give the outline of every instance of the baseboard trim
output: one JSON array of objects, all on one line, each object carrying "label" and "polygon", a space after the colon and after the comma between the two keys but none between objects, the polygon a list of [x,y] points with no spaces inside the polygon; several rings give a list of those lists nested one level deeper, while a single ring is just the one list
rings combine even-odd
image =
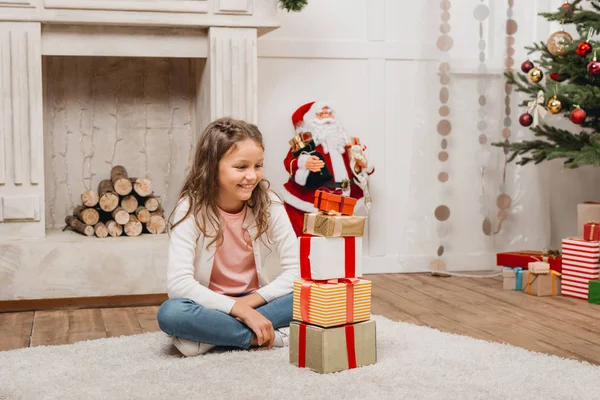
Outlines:
[{"label": "baseboard trim", "polygon": [[159,305],[168,299],[167,293],[160,293],[158,294],[132,295],[104,296],[92,297],[57,298],[51,299],[29,299],[0,301],[0,313],[5,312],[38,311],[44,310],[63,309],[102,308],[121,307],[144,306],[152,306]]}]

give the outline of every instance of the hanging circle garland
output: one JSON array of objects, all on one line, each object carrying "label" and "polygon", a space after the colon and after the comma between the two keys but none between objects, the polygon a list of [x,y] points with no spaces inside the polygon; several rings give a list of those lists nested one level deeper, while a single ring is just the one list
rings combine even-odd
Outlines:
[{"label": "hanging circle garland", "polygon": [[[440,146],[442,150],[438,152],[438,160],[444,165],[438,175],[438,182],[443,185],[447,185],[449,178],[449,174],[446,170],[445,166],[448,161],[449,157],[448,149],[449,137],[452,131],[452,126],[449,116],[451,113],[450,107],[448,103],[450,95],[448,87],[451,79],[450,74],[450,66],[448,62],[442,61],[439,66],[439,71],[441,88],[439,94],[440,105],[439,110],[440,119],[437,125],[437,132],[442,138]],[[433,261],[430,267],[432,271],[446,270],[446,266],[442,259],[444,252],[444,238],[449,230],[448,227],[450,215],[450,208],[443,204],[439,204],[434,211],[434,216],[437,221],[437,234],[438,238],[437,259]],[[450,14],[451,2],[448,0],[442,0],[440,4],[441,11],[441,21],[440,30],[443,34],[438,37],[437,43],[437,47],[441,53],[448,53],[454,44],[452,38],[449,34],[450,30]]]}]

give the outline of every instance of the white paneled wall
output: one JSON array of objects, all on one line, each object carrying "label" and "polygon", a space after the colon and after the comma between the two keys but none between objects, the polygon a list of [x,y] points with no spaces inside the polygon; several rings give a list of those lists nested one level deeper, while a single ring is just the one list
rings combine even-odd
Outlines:
[{"label": "white paneled wall", "polygon": [[[483,234],[480,195],[482,180],[475,154],[481,147],[477,139],[478,100],[479,25],[473,16],[473,9],[481,0],[452,0],[450,25],[454,46],[448,54],[440,54],[435,44],[440,32],[440,1],[376,0],[312,0],[301,13],[279,12],[281,28],[260,38],[258,44],[259,125],[266,138],[266,174],[277,190],[288,177],[282,163],[292,134],[291,115],[299,105],[315,100],[330,101],[349,134],[360,136],[377,168],[371,180],[374,203],[365,243],[366,249],[365,270],[369,272],[407,272],[427,269],[440,243],[436,233],[439,227],[432,213],[438,204],[448,204],[452,210],[449,233],[443,240],[448,270],[479,270],[493,267],[495,251],[522,248],[543,248],[559,243],[560,238],[575,233],[575,209],[578,201],[600,199],[600,176],[595,169],[563,171],[560,161],[536,167],[510,165],[507,171],[507,192],[514,198],[510,216],[500,233],[491,238]],[[500,141],[504,106],[502,74],[504,70],[507,1],[486,0],[491,13],[484,26],[486,46],[487,122],[490,141]],[[558,7],[563,0],[514,1],[514,18],[519,26],[515,39],[515,68],[526,58],[524,46],[545,38],[558,27],[547,22],[536,13]],[[437,158],[441,136],[437,135],[439,78],[437,74],[441,57],[451,64],[451,119],[453,127],[449,142],[451,181],[441,189],[436,177],[441,168]],[[485,181],[488,192],[483,204],[493,209],[502,174],[503,158],[501,149],[487,147],[492,154]],[[520,140],[532,134],[518,125],[520,97],[512,96],[512,140]]]}]

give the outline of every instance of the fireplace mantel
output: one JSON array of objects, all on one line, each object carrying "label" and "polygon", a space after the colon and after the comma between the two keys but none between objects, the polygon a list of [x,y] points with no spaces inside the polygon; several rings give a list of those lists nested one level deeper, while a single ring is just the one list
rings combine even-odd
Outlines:
[{"label": "fireplace mantel", "polygon": [[211,27],[235,27],[256,28],[259,36],[280,26],[275,19],[277,11],[277,0],[271,0],[0,0],[0,21],[39,22],[43,24],[106,25],[182,27],[206,28]]},{"label": "fireplace mantel", "polygon": [[197,85],[193,123],[195,132],[216,117],[227,115],[257,122],[257,58],[256,43],[259,35],[276,28],[275,15],[277,11],[277,0],[0,0],[0,111],[3,117],[0,134],[0,240],[45,237],[43,135],[44,129],[42,55],[146,57],[180,57],[197,59],[196,67]]},{"label": "fireplace mantel", "polygon": [[211,120],[223,116],[231,116],[257,123],[257,37],[276,28],[277,0],[0,0],[0,173],[0,300],[160,293],[166,291],[167,236],[100,239],[47,229],[45,203],[45,178],[49,162],[44,159],[44,133],[48,126],[45,96],[44,56],[143,57],[188,58],[193,72],[195,89],[191,101],[191,135],[202,130]]}]

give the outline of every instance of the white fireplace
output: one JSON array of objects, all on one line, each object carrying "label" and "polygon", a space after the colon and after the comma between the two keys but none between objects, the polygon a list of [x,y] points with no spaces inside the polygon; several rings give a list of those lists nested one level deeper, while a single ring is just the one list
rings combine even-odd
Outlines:
[{"label": "white fireplace", "polygon": [[0,194],[0,301],[9,300],[163,293],[165,288],[167,235],[99,239],[61,231],[65,217],[79,201],[79,196],[84,190],[97,187],[99,180],[108,178],[112,165],[125,165],[130,175],[152,179],[156,195],[161,196],[167,213],[172,209],[192,154],[196,136],[211,119],[227,115],[257,122],[257,37],[275,28],[276,0],[2,0],[0,4]]}]

